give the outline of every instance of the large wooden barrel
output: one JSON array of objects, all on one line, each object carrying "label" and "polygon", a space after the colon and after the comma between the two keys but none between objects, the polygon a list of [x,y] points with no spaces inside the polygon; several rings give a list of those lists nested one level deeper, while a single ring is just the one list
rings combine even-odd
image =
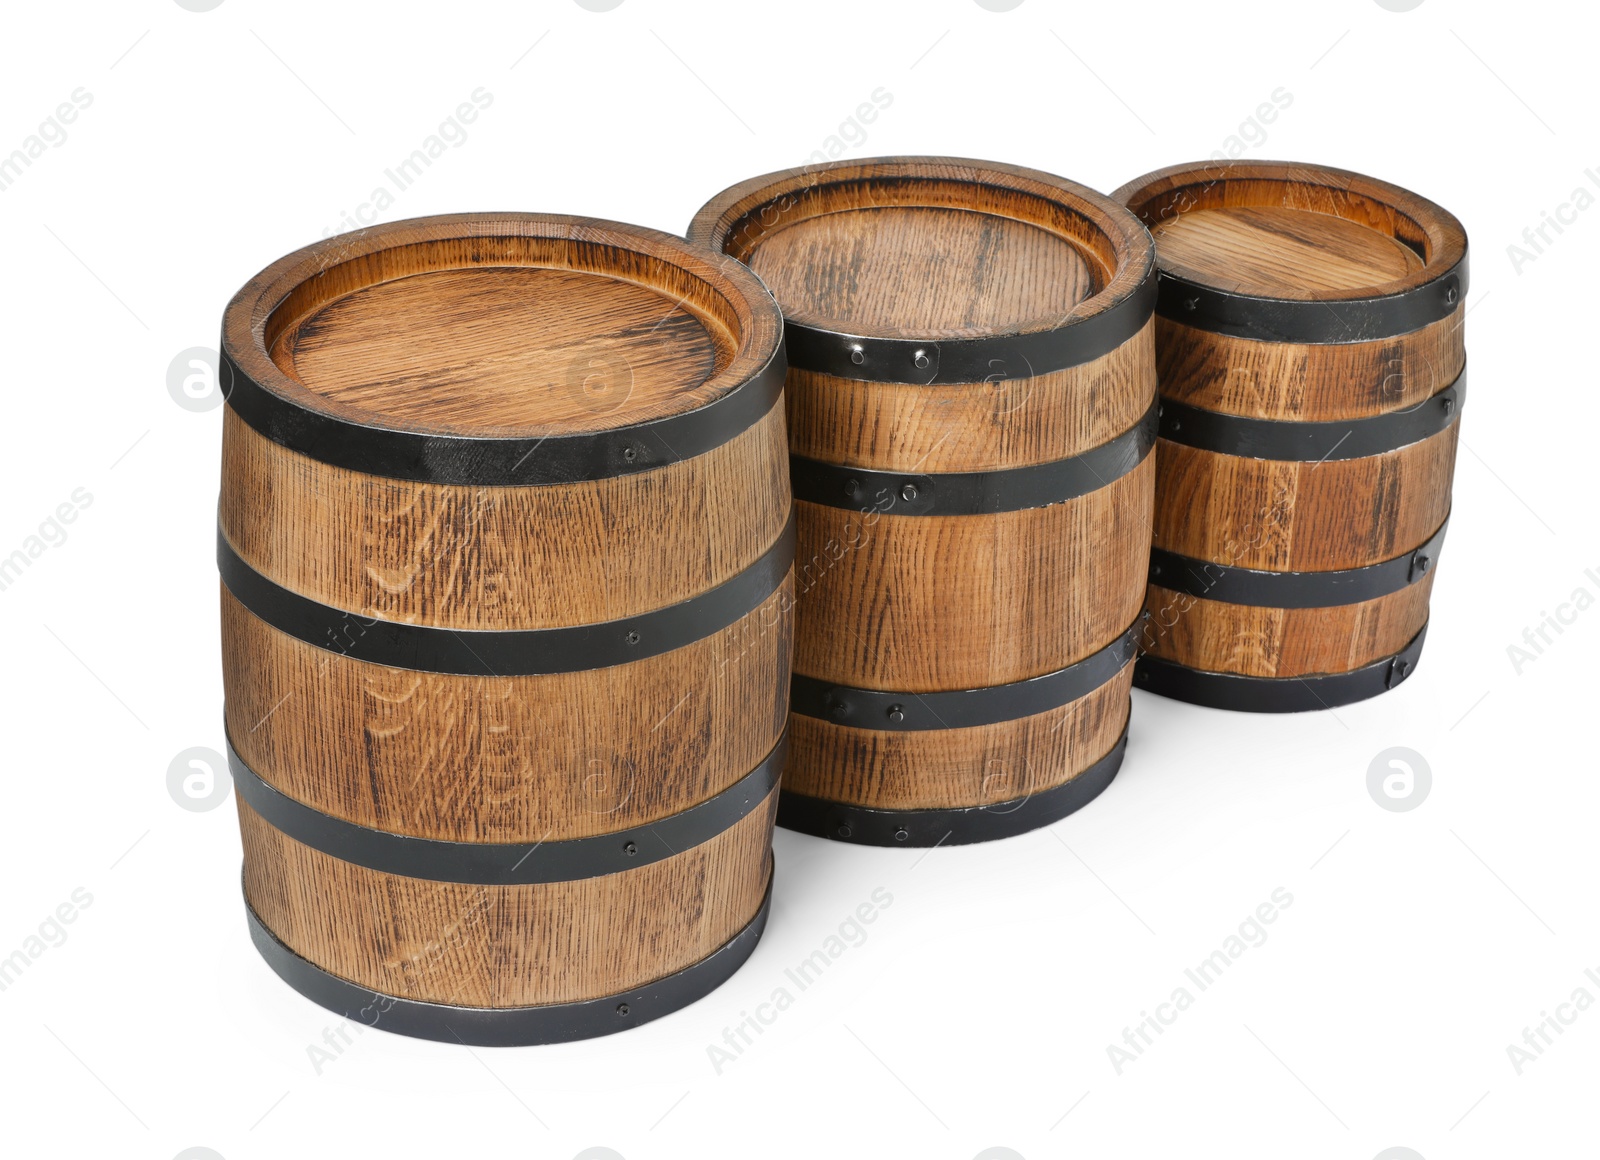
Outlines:
[{"label": "large wooden barrel", "polygon": [[697,214],[688,236],[749,263],[784,308],[790,367],[786,390],[799,537],[796,645],[790,747],[778,824],[854,843],[927,846],[1002,837],[1049,823],[1093,799],[1112,779],[1122,758],[1149,540],[1155,400],[1151,319],[1155,289],[1152,244],[1137,219],[1102,195],[1059,177],[1011,166],[944,158],[891,158],[796,169],[747,181],[718,195]]},{"label": "large wooden barrel", "polygon": [[1169,167],[1133,181],[1115,193],[1153,232],[1161,275],[1155,335],[1162,404],[1147,630],[1137,687],[1196,703],[1241,710],[1294,711],[1340,705],[1391,689],[1414,672],[1427,628],[1429,600],[1449,511],[1459,418],[1465,394],[1464,301],[1467,285],[1467,242],[1461,224],[1442,208],[1397,186],[1336,168],[1268,162],[1204,163]]},{"label": "large wooden barrel", "polygon": [[227,726],[244,848],[244,888],[254,942],[276,972],[309,997],[353,1019],[400,1033],[478,1044],[550,1042],[608,1033],[660,1016],[712,990],[746,959],[764,928],[770,880],[770,836],[784,743],[792,630],[792,530],[785,435],[781,314],[755,277],[733,260],[655,231],[562,215],[496,214],[437,217],[374,227],[317,244],[274,263],[241,289],[224,315],[221,377],[227,397],[218,534]]}]

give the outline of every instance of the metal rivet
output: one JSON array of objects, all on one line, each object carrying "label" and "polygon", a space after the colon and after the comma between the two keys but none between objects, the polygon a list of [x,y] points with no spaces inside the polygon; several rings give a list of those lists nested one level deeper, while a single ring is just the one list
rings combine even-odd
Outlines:
[{"label": "metal rivet", "polygon": [[1181,423],[1175,419],[1170,425],[1170,430],[1175,432],[1181,430]]},{"label": "metal rivet", "polygon": [[637,852],[637,848],[636,843],[629,841],[625,843],[623,848],[625,853],[629,856],[634,856]]},{"label": "metal rivet", "polygon": [[904,715],[903,706],[899,704],[892,704],[887,711],[887,716],[890,721],[899,723],[904,720]]},{"label": "metal rivet", "polygon": [[1446,396],[1442,401],[1442,405],[1445,415],[1447,416],[1453,413],[1455,401],[1453,397]]},{"label": "metal rivet", "polygon": [[638,631],[629,631],[625,637],[626,643],[630,645],[638,645],[640,638]]},{"label": "metal rivet", "polygon": [[626,1017],[630,1012],[630,1006],[626,1003],[621,1003],[617,1006],[616,1011],[619,1016]]},{"label": "metal rivet", "polygon": [[831,705],[830,710],[830,715],[833,720],[843,720],[849,713],[849,705],[845,702],[840,701]]},{"label": "metal rivet", "polygon": [[837,827],[836,832],[839,837],[843,838],[847,838],[851,836],[852,830],[848,824],[842,824]]},{"label": "metal rivet", "polygon": [[1192,297],[1184,300],[1184,308],[1189,311],[1193,311],[1197,310],[1199,303],[1199,297]]},{"label": "metal rivet", "polygon": [[1424,574],[1431,568],[1431,558],[1425,554],[1416,556],[1415,565],[1416,571],[1420,574]]},{"label": "metal rivet", "polygon": [[637,457],[637,452],[635,448],[631,446],[625,446],[623,450],[623,456],[626,461],[633,462]]},{"label": "metal rivet", "polygon": [[925,351],[919,349],[914,353],[913,362],[916,368],[921,369],[925,369],[930,365],[930,361]]},{"label": "metal rivet", "polygon": [[908,502],[914,501],[918,495],[918,490],[915,484],[907,483],[900,490],[901,499]]},{"label": "metal rivet", "polygon": [[1459,295],[1459,289],[1457,284],[1453,282],[1445,288],[1444,298],[1446,305],[1453,305],[1457,302]]},{"label": "metal rivet", "polygon": [[850,345],[849,352],[850,361],[856,365],[861,365],[864,361],[864,349],[859,345]]},{"label": "metal rivet", "polygon": [[903,828],[899,828],[895,832],[894,836],[897,841],[906,841],[909,837],[908,831]]},{"label": "metal rivet", "polygon": [[860,488],[860,481],[854,478],[845,481],[844,490],[847,497],[853,497]]}]

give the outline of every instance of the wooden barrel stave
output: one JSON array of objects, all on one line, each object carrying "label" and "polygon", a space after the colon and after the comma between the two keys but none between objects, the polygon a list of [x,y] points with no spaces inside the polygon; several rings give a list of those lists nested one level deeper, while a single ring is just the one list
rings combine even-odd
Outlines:
[{"label": "wooden barrel stave", "polygon": [[[713,199],[691,224],[690,236],[752,263],[785,308],[791,355],[786,389],[798,519],[796,680],[812,683],[823,708],[796,700],[779,824],[851,841],[919,845],[981,840],[1046,824],[1091,798],[1114,773],[1126,732],[1132,654],[1105,669],[1099,686],[1037,711],[1017,711],[970,726],[949,725],[933,707],[954,690],[1003,695],[1084,661],[1128,636],[1142,605],[1155,466],[1131,438],[1154,420],[1154,325],[1138,296],[1154,284],[1148,238],[1100,197],[1067,181],[1011,167],[940,159],[887,159],[755,178]],[[984,359],[962,345],[1038,326],[1059,341],[1074,321],[1120,310],[1127,319],[1113,337],[1075,357],[1021,345]],[[1093,455],[1121,439],[1132,453],[1079,489],[1014,503],[1003,496],[1023,472]],[[981,491],[981,506],[941,515],[936,504]],[[917,269],[918,248],[939,245],[936,275]],[[963,234],[957,216],[981,214],[983,227]],[[1023,322],[1030,307],[1054,313],[1043,323]]]},{"label": "wooden barrel stave", "polygon": [[[738,265],[650,230],[544,215],[461,215],[379,227],[284,258],[240,291],[224,321],[225,378],[230,383],[219,528],[227,721],[246,857],[244,883],[254,942],[277,972],[314,1000],[393,1031],[484,1044],[557,1041],[624,1029],[694,1001],[747,958],[764,924],[771,877],[769,841],[785,738],[793,582],[779,314],[759,283]],[[616,404],[591,408],[579,390],[592,362],[629,384]],[[430,327],[460,340],[441,360]]]},{"label": "wooden barrel stave", "polygon": [[[1175,166],[1129,183],[1114,194],[1154,231],[1163,281],[1156,333],[1162,399],[1183,405],[1162,417],[1145,654],[1137,685],[1227,708],[1314,709],[1380,693],[1410,676],[1426,625],[1438,546],[1447,523],[1465,377],[1466,237],[1450,214],[1402,189],[1345,171],[1265,162]],[[1336,440],[1321,454],[1230,452],[1211,440],[1239,420],[1268,420],[1286,434],[1321,427],[1331,435],[1395,431],[1391,444],[1369,454],[1339,454]],[[1210,597],[1216,576],[1240,569],[1326,579],[1326,598],[1282,607]],[[1408,564],[1403,586],[1355,600],[1338,596],[1332,573]],[[1219,420],[1205,439],[1180,429],[1194,407]],[[1401,425],[1418,414],[1435,416],[1418,432]]]}]

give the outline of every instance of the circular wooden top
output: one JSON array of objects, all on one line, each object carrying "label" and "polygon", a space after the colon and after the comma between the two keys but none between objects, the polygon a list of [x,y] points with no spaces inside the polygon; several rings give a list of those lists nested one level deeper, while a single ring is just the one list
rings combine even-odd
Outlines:
[{"label": "circular wooden top", "polygon": [[238,293],[224,316],[224,345],[238,366],[265,389],[307,410],[372,427],[431,434],[497,438],[604,431],[699,409],[736,389],[772,358],[782,329],[778,311],[758,281],[738,264],[654,230],[562,215],[484,214],[426,218],[389,224],[326,240],[273,263]]},{"label": "circular wooden top", "polygon": [[790,321],[826,331],[874,337],[938,340],[1053,330],[1100,313],[1133,294],[1150,268],[1150,244],[1137,222],[1103,196],[1074,182],[1024,168],[951,158],[884,158],[783,171],[746,181],[717,196],[696,215],[688,236],[747,262],[765,281]]},{"label": "circular wooden top", "polygon": [[1398,186],[1335,168],[1274,162],[1208,162],[1172,166],[1132,181],[1112,195],[1138,215],[1155,237],[1157,263],[1162,271],[1196,284],[1243,295],[1304,301],[1373,298],[1410,291],[1454,269],[1466,255],[1466,236],[1459,222],[1444,209]]}]

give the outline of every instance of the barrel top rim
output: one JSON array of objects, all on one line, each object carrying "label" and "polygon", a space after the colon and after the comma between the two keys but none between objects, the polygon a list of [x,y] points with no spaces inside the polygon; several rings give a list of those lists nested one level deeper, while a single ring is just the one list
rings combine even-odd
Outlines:
[{"label": "barrel top rim", "polygon": [[902,329],[867,325],[850,319],[805,320],[806,327],[814,331],[876,339],[925,341],[1001,339],[1066,330],[1105,314],[1138,294],[1156,274],[1154,242],[1137,218],[1123,206],[1088,186],[1044,171],[1007,163],[951,156],[894,155],[795,167],[748,178],[718,193],[697,211],[686,233],[689,240],[722,253],[735,225],[782,197],[810,188],[883,178],[904,178],[1002,188],[1059,204],[1097,230],[1119,259],[1106,284],[1066,313],[1026,319],[995,328],[932,328],[911,333]]},{"label": "barrel top rim", "polygon": [[[371,430],[489,442],[570,433],[562,423],[533,420],[513,430],[500,427],[480,432],[420,422],[376,408],[329,397],[280,369],[271,354],[268,330],[275,313],[298,288],[330,270],[387,251],[412,245],[482,238],[532,238],[588,244],[639,254],[686,272],[705,287],[725,317],[718,321],[680,302],[709,331],[722,327],[730,333],[734,348],[730,357],[707,377],[693,396],[685,392],[682,406],[654,413],[650,421],[691,413],[720,402],[782,358],[782,314],[761,281],[747,267],[728,256],[669,233],[644,226],[581,215],[507,211],[422,216],[371,226],[323,239],[281,256],[250,278],[231,299],[223,314],[222,355],[280,404]],[[565,263],[484,262],[461,268],[505,269],[515,267],[595,272]],[[667,289],[619,270],[612,278],[671,297]],[[639,419],[624,413],[618,417],[623,425]]]},{"label": "barrel top rim", "polygon": [[[1315,163],[1250,159],[1244,160],[1182,162],[1152,171],[1121,185],[1110,196],[1136,214],[1145,226],[1154,226],[1146,207],[1155,199],[1198,187],[1208,189],[1228,181],[1273,181],[1305,187],[1318,186],[1355,193],[1387,207],[1408,219],[1425,236],[1429,252],[1424,256],[1420,268],[1400,278],[1344,290],[1307,290],[1297,294],[1260,294],[1239,292],[1228,286],[1212,284],[1216,289],[1263,302],[1330,302],[1378,299],[1403,294],[1444,278],[1461,268],[1468,255],[1467,233],[1459,220],[1442,206],[1402,186],[1354,171]],[[1171,273],[1161,262],[1161,245],[1155,242],[1156,260],[1164,275]],[[1237,206],[1275,204],[1258,201],[1229,202]],[[1198,210],[1220,208],[1210,204],[1191,207]],[[1175,215],[1162,213],[1161,220],[1189,211],[1179,209]]]}]

